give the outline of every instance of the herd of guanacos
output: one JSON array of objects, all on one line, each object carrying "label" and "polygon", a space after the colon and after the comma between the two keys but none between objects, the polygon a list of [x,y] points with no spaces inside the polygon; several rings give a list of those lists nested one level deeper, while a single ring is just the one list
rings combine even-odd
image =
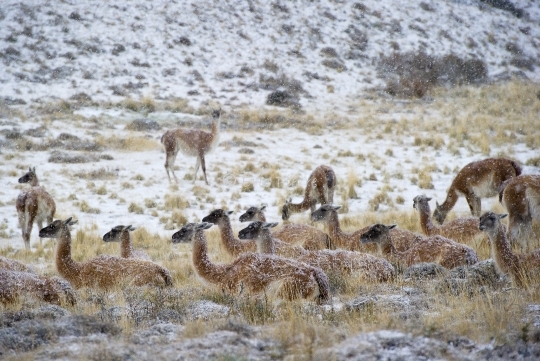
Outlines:
[{"label": "herd of guanacos", "polygon": [[[327,223],[327,233],[307,224],[286,223],[276,231],[271,230],[278,224],[267,222],[264,214],[265,206],[252,207],[240,216],[240,222],[252,222],[235,237],[229,217],[232,212],[219,209],[213,211],[198,223],[188,223],[171,237],[173,243],[192,243],[192,264],[200,279],[230,293],[273,293],[277,298],[314,300],[318,303],[327,303],[330,293],[327,272],[356,277],[367,282],[385,282],[393,279],[396,273],[394,266],[409,266],[416,263],[433,262],[447,268],[472,265],[480,261],[471,244],[473,239],[486,235],[491,245],[491,255],[499,271],[509,275],[518,287],[537,281],[540,276],[540,249],[530,252],[530,243],[536,239],[532,225],[533,220],[540,220],[540,175],[522,175],[521,165],[510,159],[490,158],[467,164],[453,180],[443,204],[437,204],[433,216],[438,224],[433,223],[429,204],[430,198],[420,195],[413,199],[413,206],[419,212],[422,235],[391,225],[377,224],[349,233],[341,230],[338,217],[339,206],[332,205],[337,179],[332,168],[324,165],[317,167],[309,177],[302,202],[296,204],[287,199],[282,208],[282,218],[286,222],[292,214],[311,210],[311,221]],[[34,167],[18,181],[30,185],[17,197],[16,206],[24,244],[29,250],[32,225],[36,222],[40,229],[39,238],[58,238],[55,264],[59,277],[42,277],[30,267],[16,260],[0,257],[0,303],[13,303],[23,294],[30,294],[46,302],[76,304],[76,289],[88,287],[108,290],[126,286],[173,287],[173,278],[168,270],[152,261],[144,251],[134,249],[131,240],[132,226],[116,226],[102,237],[105,242],[120,241],[120,257],[101,255],[84,262],[72,260],[70,226],[76,223],[72,218],[52,221],[56,208],[54,200],[40,185]],[[212,111],[212,131],[177,129],[167,131],[161,138],[166,154],[165,169],[176,179],[173,168],[178,151],[197,158],[194,181],[198,168],[202,166],[205,181],[208,185],[204,155],[215,149],[219,141],[221,110]],[[214,224],[218,226],[225,250],[235,259],[230,264],[217,264],[211,261],[204,232]],[[445,223],[445,218],[460,196],[465,196],[473,217],[458,218]],[[497,196],[509,214],[481,213],[481,198]],[[511,243],[521,244],[521,254],[512,253]],[[500,220],[509,215],[508,228]]]}]

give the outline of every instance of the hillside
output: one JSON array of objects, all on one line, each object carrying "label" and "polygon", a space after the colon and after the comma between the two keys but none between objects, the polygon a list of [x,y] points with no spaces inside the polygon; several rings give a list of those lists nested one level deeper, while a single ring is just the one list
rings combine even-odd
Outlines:
[{"label": "hillside", "polygon": [[276,90],[288,90],[284,97],[273,98],[275,104],[298,104],[313,110],[338,109],[357,99],[367,90],[394,89],[398,75],[423,74],[436,84],[482,82],[518,77],[540,80],[540,73],[536,70],[540,40],[540,9],[534,1],[518,0],[510,11],[493,7],[486,3],[508,3],[504,1],[457,0],[453,1],[402,1],[396,0],[355,2],[337,1],[218,1],[117,1],[29,1],[5,0],[0,8],[0,96],[10,104],[55,98],[67,98],[83,92],[96,101],[117,101],[125,97],[149,96],[156,99],[187,98],[193,106],[212,99],[226,105],[259,107],[265,104],[270,93]]}]

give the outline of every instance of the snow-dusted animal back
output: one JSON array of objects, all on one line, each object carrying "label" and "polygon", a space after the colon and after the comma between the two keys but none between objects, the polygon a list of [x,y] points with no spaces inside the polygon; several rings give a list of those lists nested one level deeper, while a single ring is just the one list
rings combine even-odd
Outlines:
[{"label": "snow-dusted animal back", "polygon": [[133,258],[146,260],[151,262],[151,259],[147,253],[141,250],[135,250],[133,246],[130,232],[136,229],[130,225],[127,226],[119,225],[114,227],[108,232],[103,236],[103,242],[120,242],[120,256],[123,258]]},{"label": "snow-dusted animal back", "polygon": [[540,220],[540,175],[521,175],[511,179],[503,186],[505,186],[501,196],[501,202],[508,212],[509,217],[508,236],[511,243],[519,242],[524,249],[530,251],[532,242],[538,241],[538,235],[534,234],[532,227],[532,220]]},{"label": "snow-dusted animal back", "polygon": [[[392,265],[386,260],[364,253],[341,250],[318,250],[314,251],[305,251],[297,260],[321,269],[326,272],[330,271],[345,275],[349,275],[353,274],[356,278],[371,282],[383,282],[392,279],[395,273]],[[253,238],[257,240],[258,252],[265,254],[275,254],[274,239],[270,231],[276,224],[258,221],[254,221],[239,233],[240,239],[247,238]]]},{"label": "snow-dusted animal back", "polygon": [[282,207],[282,220],[288,220],[293,213],[300,213],[310,209],[311,212],[315,211],[317,203],[324,204],[329,204],[333,203],[334,192],[336,187],[337,181],[336,175],[331,167],[323,165],[316,167],[309,177],[306,186],[303,201],[297,204],[293,204],[290,197]]},{"label": "snow-dusted animal back", "polygon": [[376,243],[381,253],[391,260],[404,265],[408,267],[415,263],[428,262],[438,263],[442,266],[449,269],[463,265],[468,266],[478,262],[478,257],[475,251],[470,247],[440,236],[427,237],[420,241],[404,252],[397,251],[393,244],[390,230],[396,227],[396,225],[387,226],[382,224],[375,224],[368,229],[361,237],[362,243]]},{"label": "snow-dusted animal back", "polygon": [[192,262],[195,270],[200,278],[209,283],[229,292],[237,294],[243,289],[254,294],[265,292],[266,294],[275,289],[275,295],[269,295],[291,300],[299,298],[308,299],[314,299],[319,303],[327,301],[329,296],[329,290],[328,279],[322,270],[294,260],[282,258],[277,256],[252,253],[243,253],[230,264],[216,264],[211,261],[208,254],[207,243],[204,231],[213,225],[205,222],[201,223],[189,223],[172,236],[173,243],[181,243],[192,242],[193,250]]},{"label": "snow-dusted animal back", "polygon": [[[309,250],[334,249],[336,248],[331,242],[330,238],[327,234],[312,226],[304,224],[294,223],[287,223],[289,224],[284,224],[278,229],[272,232],[274,237],[286,243],[301,245],[304,249]],[[266,222],[266,218],[264,212],[266,205],[263,205],[259,207],[251,207],[243,214],[239,218],[240,222],[246,222],[261,221]]]},{"label": "snow-dusted animal back", "polygon": [[480,217],[479,226],[481,230],[486,232],[490,240],[491,246],[491,254],[497,267],[502,273],[509,274],[518,286],[522,286],[528,283],[537,285],[540,278],[540,248],[531,253],[521,254],[514,254],[511,249],[504,224],[500,220],[508,215],[506,214],[496,214],[493,212],[486,212]]},{"label": "snow-dusted animal back", "polygon": [[35,167],[33,167],[23,176],[17,181],[20,183],[29,183],[30,186],[22,191],[17,198],[16,203],[16,208],[18,216],[19,225],[22,231],[22,235],[25,246],[28,250],[30,247],[30,240],[33,223],[35,222],[41,230],[44,221],[48,224],[52,222],[56,209],[56,205],[52,197],[44,188],[39,185],[39,181],[35,171]]},{"label": "snow-dusted animal back", "polygon": [[175,129],[166,131],[161,138],[161,142],[164,146],[166,155],[165,168],[170,182],[171,178],[169,172],[171,172],[177,182],[177,179],[174,170],[174,165],[177,154],[180,150],[185,156],[196,156],[196,161],[195,170],[193,178],[193,182],[195,182],[198,169],[201,165],[206,184],[208,184],[206,173],[206,168],[205,155],[213,151],[219,145],[221,116],[221,109],[212,111],[212,124],[211,133],[200,130],[186,129]]},{"label": "snow-dusted animal back", "polygon": [[522,170],[520,165],[512,160],[501,158],[489,158],[483,160],[469,163],[459,171],[448,190],[444,203],[440,205],[436,202],[436,208],[433,214],[434,219],[440,224],[443,224],[448,213],[454,206],[460,196],[465,196],[473,216],[479,217],[481,213],[481,198],[486,198],[495,196],[499,193],[503,182],[513,177],[519,176]]},{"label": "snow-dusted animal back", "polygon": [[71,283],[74,288],[89,287],[103,289],[111,289],[126,286],[172,286],[172,279],[168,270],[154,263],[138,259],[116,257],[101,255],[84,262],[74,261],[71,256],[71,236],[69,227],[77,222],[69,218],[65,220],[56,220],[40,231],[40,236],[46,238],[58,238],[56,261],[56,267],[59,274]]},{"label": "snow-dusted animal back", "polygon": [[76,298],[75,293],[71,286],[68,282],[57,277],[43,277],[32,273],[16,271],[0,270],[0,302],[4,304],[13,303],[20,297],[26,297],[30,295],[44,301],[58,305],[65,303],[73,306],[76,302]]},{"label": "snow-dusted animal back", "polygon": [[420,223],[423,233],[427,236],[439,235],[461,243],[469,243],[474,239],[482,235],[482,231],[479,230],[479,221],[478,217],[468,217],[460,218],[447,222],[440,226],[436,225],[432,222],[429,202],[431,199],[424,195],[418,195],[413,200],[413,207],[418,211],[420,219]]}]

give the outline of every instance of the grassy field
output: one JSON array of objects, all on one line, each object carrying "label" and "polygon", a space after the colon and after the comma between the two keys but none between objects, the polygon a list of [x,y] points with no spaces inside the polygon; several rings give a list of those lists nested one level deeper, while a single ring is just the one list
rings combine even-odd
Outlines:
[{"label": "grassy field", "polygon": [[[150,227],[141,219],[133,237],[135,248],[144,249],[154,261],[169,269],[174,279],[174,289],[126,289],[108,293],[80,289],[77,306],[66,308],[74,314],[95,315],[119,325],[126,337],[155,323],[166,312],[177,316],[168,319],[186,326],[182,337],[195,338],[223,328],[229,322],[263,327],[266,336],[278,341],[284,353],[295,359],[310,359],[316,350],[332,346],[359,332],[393,329],[448,341],[462,337],[481,343],[507,344],[518,340],[536,342],[540,340],[540,328],[534,324],[528,305],[540,304],[539,280],[519,289],[506,280],[492,284],[461,283],[450,285],[446,281],[456,274],[421,280],[405,277],[402,269],[394,281],[383,284],[365,284],[353,279],[329,274],[333,300],[327,305],[319,306],[305,302],[288,302],[274,299],[271,295],[233,295],[200,282],[191,265],[191,245],[172,245],[169,234],[184,223],[198,221],[194,216],[213,208],[244,209],[243,198],[255,189],[273,208],[272,218],[278,217],[277,210],[289,195],[302,195],[302,183],[291,181],[314,166],[318,160],[306,161],[282,155],[276,160],[240,154],[237,163],[210,165],[215,185],[208,187],[189,181],[191,170],[187,171],[182,184],[168,186],[142,169],[134,170],[131,178],[122,180],[113,169],[105,167],[92,171],[71,172],[68,165],[63,168],[62,179],[72,190],[59,197],[57,217],[66,218],[75,212],[79,218],[96,217],[73,228],[73,259],[82,261],[100,254],[119,254],[119,245],[103,243],[100,217],[108,217],[100,210],[107,201],[119,204],[129,216],[143,215],[158,225]],[[538,85],[516,81],[500,85],[436,90],[428,100],[400,101],[374,95],[360,100],[343,113],[299,114],[269,110],[239,109],[228,112],[225,119],[237,134],[235,142],[256,140],[258,128],[298,130],[301,137],[319,136],[330,130],[346,130],[352,139],[362,132],[367,143],[387,140],[387,147],[367,152],[334,149],[329,144],[322,159],[334,167],[344,167],[335,198],[342,207],[341,224],[346,231],[352,231],[373,223],[396,224],[403,228],[420,233],[418,214],[413,210],[408,188],[437,193],[440,203],[445,190],[437,178],[451,179],[460,167],[439,163],[437,153],[453,155],[458,165],[460,157],[519,156],[529,171],[538,173],[540,137],[540,94]],[[78,104],[65,101],[56,104],[11,108],[3,105],[1,110],[27,124],[46,127],[58,122],[68,122],[85,134],[107,153],[115,155],[119,152],[134,158],[161,149],[157,138],[138,135],[105,135],[101,130],[114,120],[110,118],[77,116]],[[21,136],[0,154],[2,178],[21,176],[31,153],[50,150],[43,141],[37,142]],[[115,104],[91,104],[98,109],[122,109],[149,117],[158,112],[184,112],[207,115],[210,108],[192,109],[183,101],[165,102],[146,98]],[[12,245],[0,246],[0,255],[32,264],[44,275],[54,275],[55,242],[46,242],[29,252]],[[189,316],[189,306],[203,299],[228,307],[228,314],[203,319]],[[212,261],[231,262],[221,244],[217,226],[207,231]],[[4,217],[17,218],[12,202],[22,187],[16,186],[4,192]],[[3,312],[31,309],[40,305],[35,300],[21,299],[18,303],[0,307]],[[265,179],[265,183],[247,182],[229,185],[224,179],[226,174],[253,179]],[[159,187],[163,188],[159,196],[128,197],[126,193]],[[489,243],[477,241],[473,245],[482,261],[490,258]],[[21,237],[11,224],[0,230],[8,238]],[[374,171],[362,172],[343,159],[368,165]],[[360,194],[366,202],[362,209],[352,208]],[[487,206],[500,214],[505,210],[496,201]],[[400,155],[402,148],[414,148],[414,157]],[[449,220],[466,213],[463,209],[450,213]],[[298,222],[307,222],[307,215],[293,219]],[[223,140],[220,149],[233,151]],[[112,318],[109,311],[119,307],[120,311]],[[340,139],[327,139],[330,144],[339,143]],[[160,159],[157,169],[164,175]]]}]

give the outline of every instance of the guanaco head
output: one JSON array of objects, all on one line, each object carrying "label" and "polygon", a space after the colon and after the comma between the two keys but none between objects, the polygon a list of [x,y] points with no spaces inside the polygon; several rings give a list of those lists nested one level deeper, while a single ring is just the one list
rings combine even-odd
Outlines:
[{"label": "guanaco head", "polygon": [[282,208],[282,221],[283,219],[285,221],[289,219],[290,215],[289,206],[292,201],[292,198],[289,198],[285,203]]},{"label": "guanaco head", "polygon": [[63,229],[68,228],[78,222],[77,220],[72,220],[72,217],[65,220],[56,220],[44,228],[39,231],[39,238],[59,238]]},{"label": "guanaco head", "polygon": [[212,118],[215,119],[219,119],[221,116],[221,108],[220,108],[217,110],[212,109]]},{"label": "guanaco head", "polygon": [[340,209],[342,207],[340,206],[334,206],[330,204],[325,204],[311,214],[311,219],[314,223],[315,222],[323,220],[328,220],[328,217],[334,212]]},{"label": "guanaco head", "polygon": [[35,171],[35,167],[30,167],[28,172],[25,175],[18,179],[18,183],[29,183],[32,185],[37,185],[38,180]]},{"label": "guanaco head", "polygon": [[233,213],[233,211],[228,211],[221,209],[218,209],[214,210],[208,215],[202,219],[202,222],[207,222],[218,225],[219,224],[221,220],[230,218],[229,217],[229,215]]},{"label": "guanaco head", "polygon": [[390,230],[396,227],[398,225],[394,224],[389,226],[382,224],[375,224],[369,228],[366,232],[361,235],[360,240],[362,244],[369,243],[381,243],[386,240]]},{"label": "guanaco head", "polygon": [[442,209],[441,205],[438,204],[438,202],[436,202],[436,207],[433,214],[433,218],[440,224],[443,224],[447,214],[447,212]]},{"label": "guanaco head", "polygon": [[246,228],[242,229],[239,233],[238,238],[243,240],[248,239],[257,239],[260,234],[261,230],[268,230],[278,225],[278,222],[270,223],[260,221],[256,221],[251,223]]},{"label": "guanaco head", "polygon": [[489,234],[494,234],[498,229],[501,226],[500,219],[506,218],[507,214],[498,214],[489,211],[483,214],[480,218],[479,225],[479,229]]},{"label": "guanaco head", "polygon": [[176,244],[177,243],[190,243],[197,231],[208,229],[214,225],[210,223],[203,222],[201,223],[188,223],[177,232],[172,235],[172,242]]},{"label": "guanaco head", "polygon": [[419,210],[423,210],[428,209],[429,211],[429,201],[433,198],[430,198],[425,195],[417,195],[413,200],[413,208]]},{"label": "guanaco head", "polygon": [[264,218],[264,216],[262,212],[266,209],[267,205],[263,203],[263,205],[259,207],[255,207],[253,206],[251,207],[244,213],[239,218],[240,222],[248,222],[259,221],[263,221],[263,219],[261,219],[261,214]]},{"label": "guanaco head", "polygon": [[136,228],[130,225],[127,226],[119,225],[112,228],[111,231],[107,232],[103,237],[103,241],[106,242],[114,242],[121,241],[121,237],[124,232],[127,231],[127,232],[134,231]]}]

